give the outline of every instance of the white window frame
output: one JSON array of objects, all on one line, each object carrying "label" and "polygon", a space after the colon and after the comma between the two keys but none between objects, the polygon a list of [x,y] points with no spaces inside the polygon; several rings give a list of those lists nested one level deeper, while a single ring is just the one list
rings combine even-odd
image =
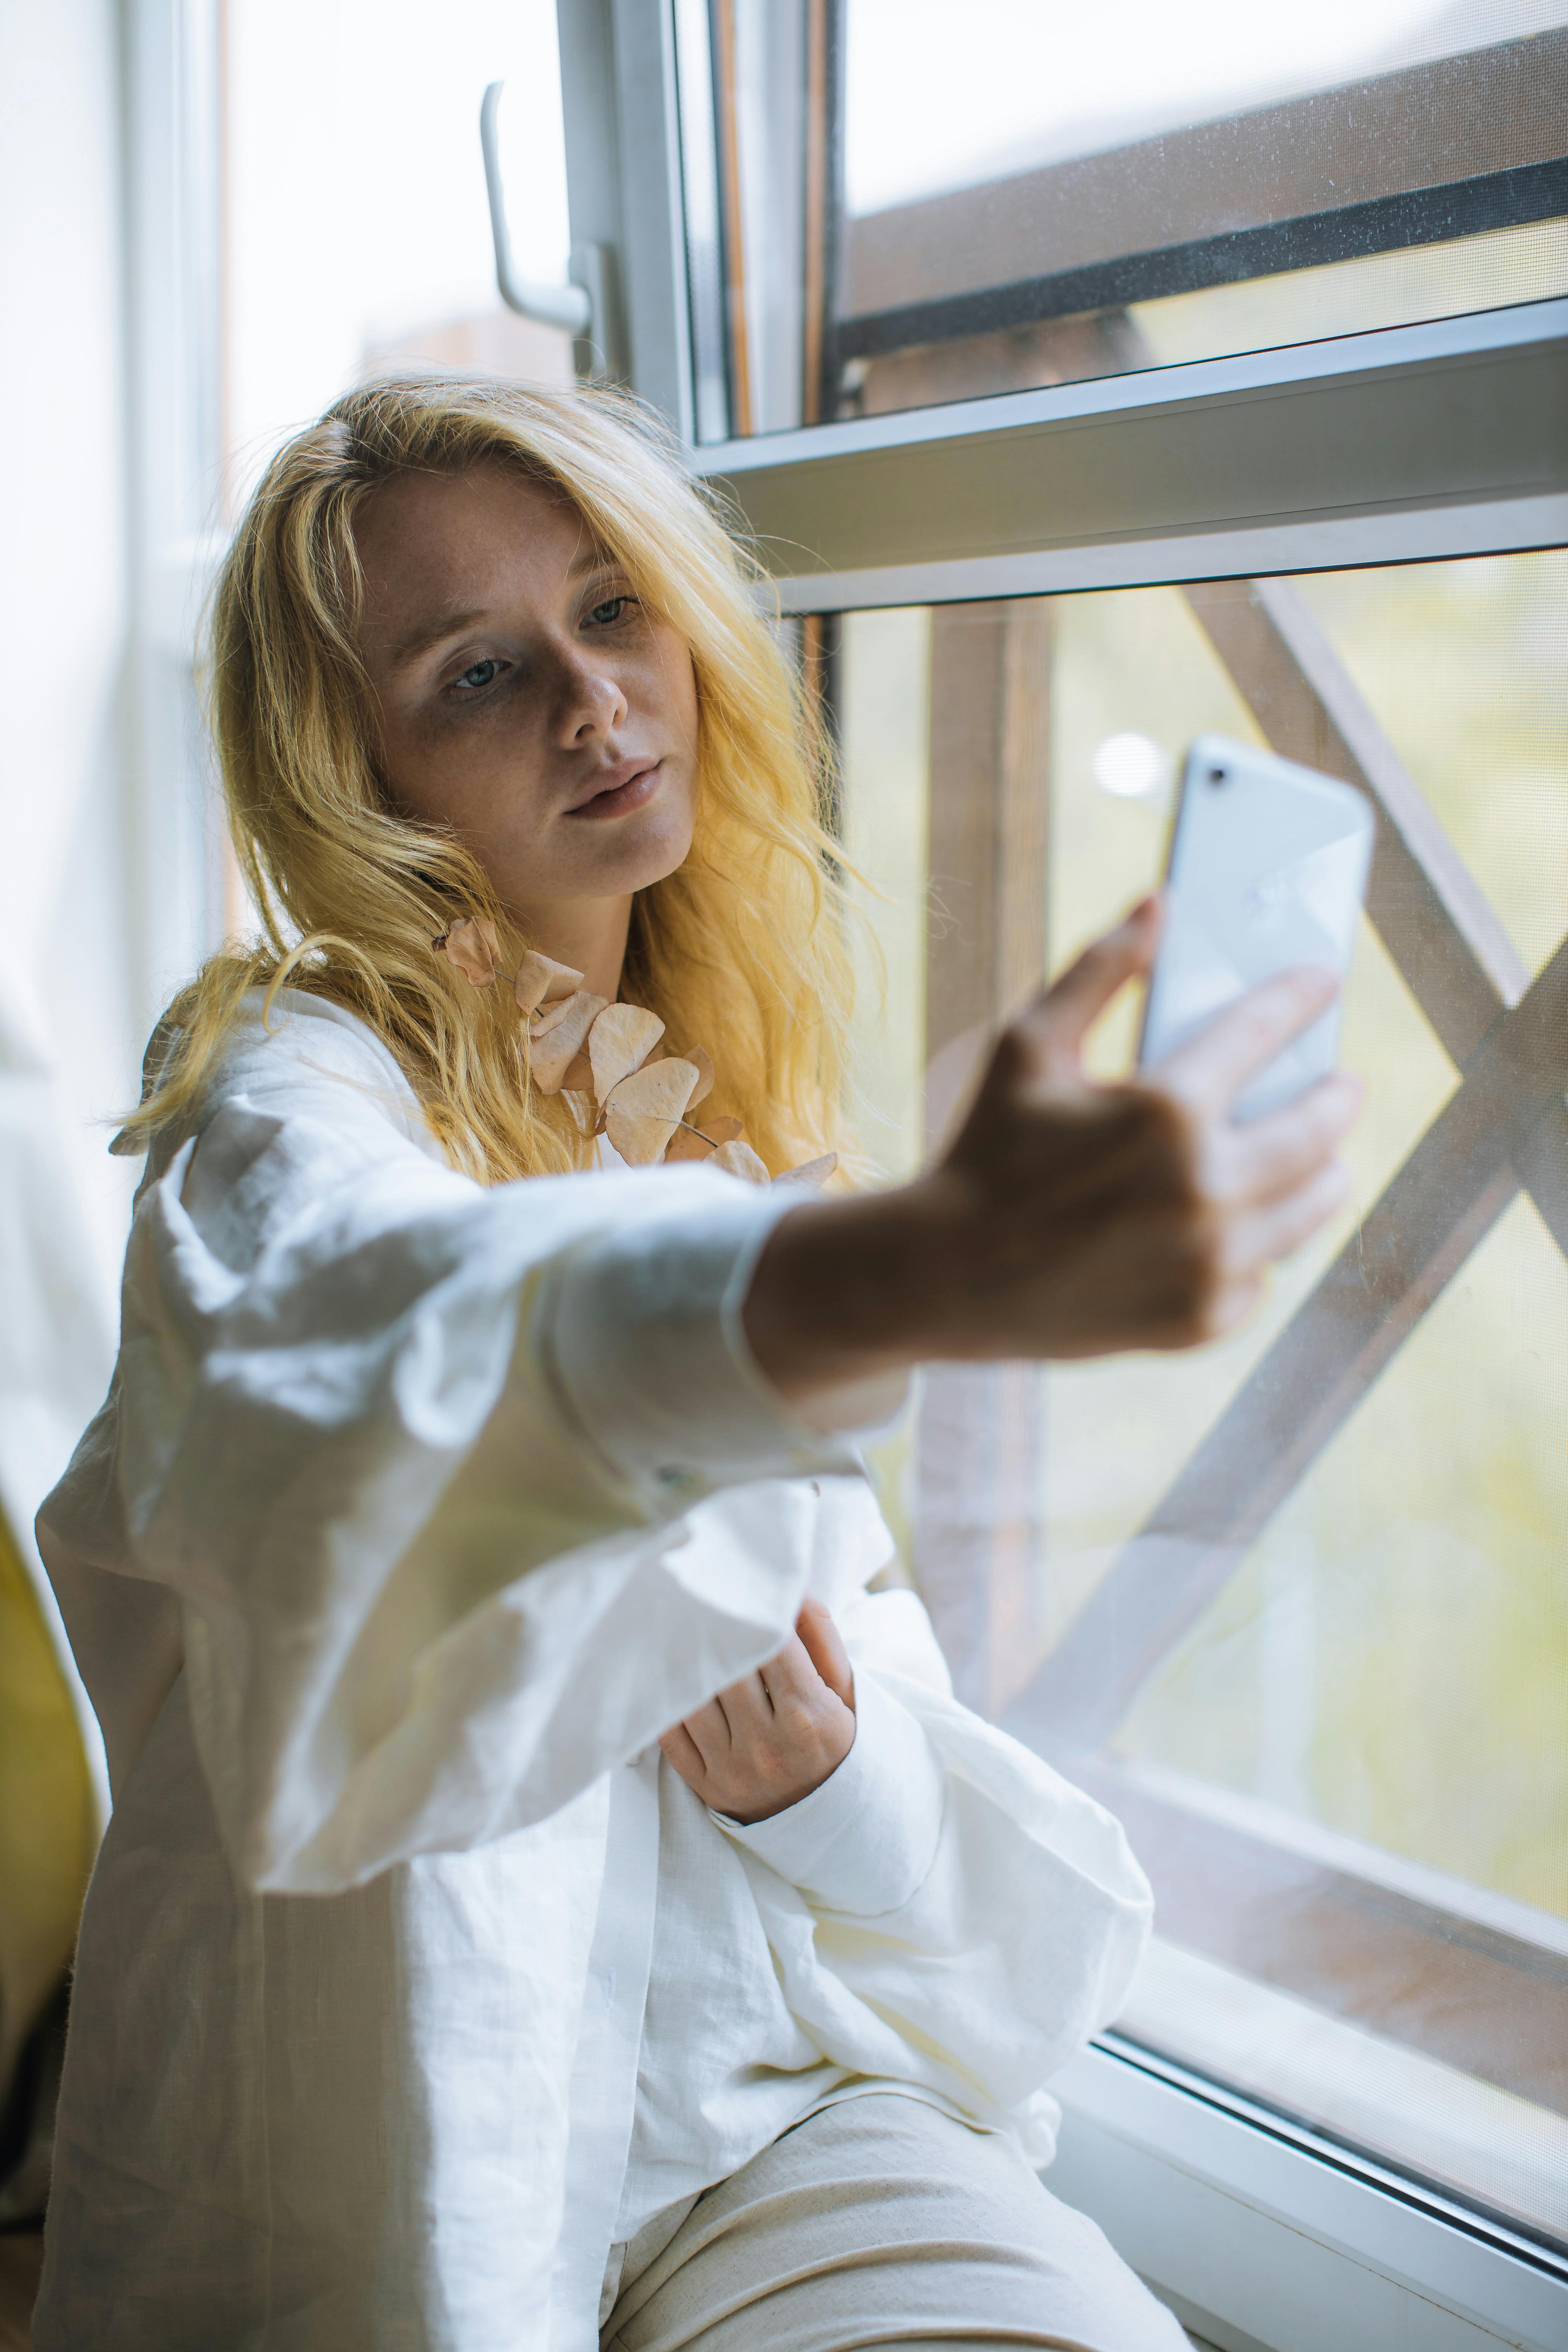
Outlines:
[{"label": "white window frame", "polygon": [[[1550,301],[1356,336],[700,446],[683,220],[675,0],[558,0],[573,240],[619,256],[630,381],[679,431],[696,473],[720,485],[767,559],[785,614],[821,613],[1424,562],[1559,545],[1568,539],[1568,301]],[[1501,2343],[1550,2352],[1568,2342],[1568,2262],[1110,2034],[1076,2061],[1058,2084],[1066,2120],[1051,2187],[1089,2213],[1188,2325],[1229,2352],[1445,2352]]]},{"label": "white window frame", "polygon": [[195,658],[198,622],[221,548],[222,333],[220,153],[221,16],[214,0],[130,0],[122,19],[127,121],[128,384],[132,709],[128,737],[127,911],[143,1001],[136,1010],[142,1035],[148,1034],[174,990],[220,942],[230,913],[225,837],[217,815],[197,703]]},{"label": "white window frame", "polygon": [[1052,2085],[1065,2110],[1059,2154],[1045,2178],[1052,2190],[1090,2216],[1188,2327],[1228,2352],[1477,2352],[1500,2344],[1555,2352],[1568,2340],[1568,2267],[1366,2162],[1326,2148],[1279,2118],[1109,2034],[1077,2059]]}]

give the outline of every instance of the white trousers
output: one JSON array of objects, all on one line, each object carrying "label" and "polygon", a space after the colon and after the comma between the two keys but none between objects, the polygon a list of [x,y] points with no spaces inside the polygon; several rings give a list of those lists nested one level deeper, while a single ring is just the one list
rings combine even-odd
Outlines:
[{"label": "white trousers", "polygon": [[1187,2352],[1184,2332],[1119,2258],[1092,2221],[1050,2196],[1010,2137],[972,2129],[914,2097],[877,2092],[842,2101],[808,2117],[689,2206],[657,2217],[625,2250],[600,2352],[858,2352],[861,2347],[899,2347],[901,2352],[964,2352],[964,2347],[1058,2347],[1058,2352]]}]

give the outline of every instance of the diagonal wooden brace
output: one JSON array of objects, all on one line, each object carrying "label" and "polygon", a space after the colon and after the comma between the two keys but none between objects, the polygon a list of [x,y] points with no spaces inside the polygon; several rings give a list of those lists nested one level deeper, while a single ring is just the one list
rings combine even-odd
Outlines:
[{"label": "diagonal wooden brace", "polygon": [[1034,1746],[1095,1748],[1115,1728],[1143,1684],[1225,1584],[1270,1517],[1326,1448],[1418,1321],[1519,1191],[1521,1164],[1532,1165],[1568,1084],[1568,940],[1516,1004],[1501,1015],[1466,1064],[1461,1084],[1139,1531],[1124,1548],[1071,1628],[1009,1711],[1005,1727]]},{"label": "diagonal wooden brace", "polygon": [[[1368,896],[1368,913],[1417,1003],[1456,1065],[1462,1067],[1505,1009],[1519,1002],[1529,976],[1522,960],[1298,591],[1285,581],[1230,581],[1190,584],[1184,593],[1270,745],[1282,755],[1341,777],[1366,792],[1376,810],[1378,828]],[[1568,1108],[1560,1104],[1532,1135],[1527,1162],[1516,1170],[1560,1247],[1568,1255]]]}]

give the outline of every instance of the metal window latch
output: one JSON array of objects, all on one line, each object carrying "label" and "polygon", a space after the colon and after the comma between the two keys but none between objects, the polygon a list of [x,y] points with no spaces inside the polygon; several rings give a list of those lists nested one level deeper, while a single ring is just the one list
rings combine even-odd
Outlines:
[{"label": "metal window latch", "polygon": [[504,303],[521,316],[565,331],[588,349],[587,373],[597,381],[621,374],[613,250],[595,244],[582,250],[583,277],[588,281],[552,286],[521,278],[514,272],[499,152],[498,116],[504,83],[497,80],[485,89],[480,111],[480,136],[495,255],[497,284]]}]

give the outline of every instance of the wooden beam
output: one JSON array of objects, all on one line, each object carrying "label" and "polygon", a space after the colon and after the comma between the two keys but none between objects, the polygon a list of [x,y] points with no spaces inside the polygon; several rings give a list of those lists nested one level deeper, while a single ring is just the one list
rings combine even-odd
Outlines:
[{"label": "wooden beam", "polygon": [[927,1043],[930,1062],[958,1036],[980,1025],[989,1032],[1041,982],[1046,969],[1046,877],[1048,773],[1049,609],[1040,599],[943,607],[932,614]]},{"label": "wooden beam", "polygon": [[[952,606],[932,614],[927,977],[927,1143],[933,1150],[963,1100],[1001,1021],[1041,983],[1047,966],[1049,604],[1030,601]],[[961,1695],[983,1709],[1009,1686],[1007,1662],[1023,1653],[1017,1631],[1031,1611],[1043,1537],[1044,1375],[1039,1366],[932,1366],[922,1374],[916,1470],[916,1571]]]}]

